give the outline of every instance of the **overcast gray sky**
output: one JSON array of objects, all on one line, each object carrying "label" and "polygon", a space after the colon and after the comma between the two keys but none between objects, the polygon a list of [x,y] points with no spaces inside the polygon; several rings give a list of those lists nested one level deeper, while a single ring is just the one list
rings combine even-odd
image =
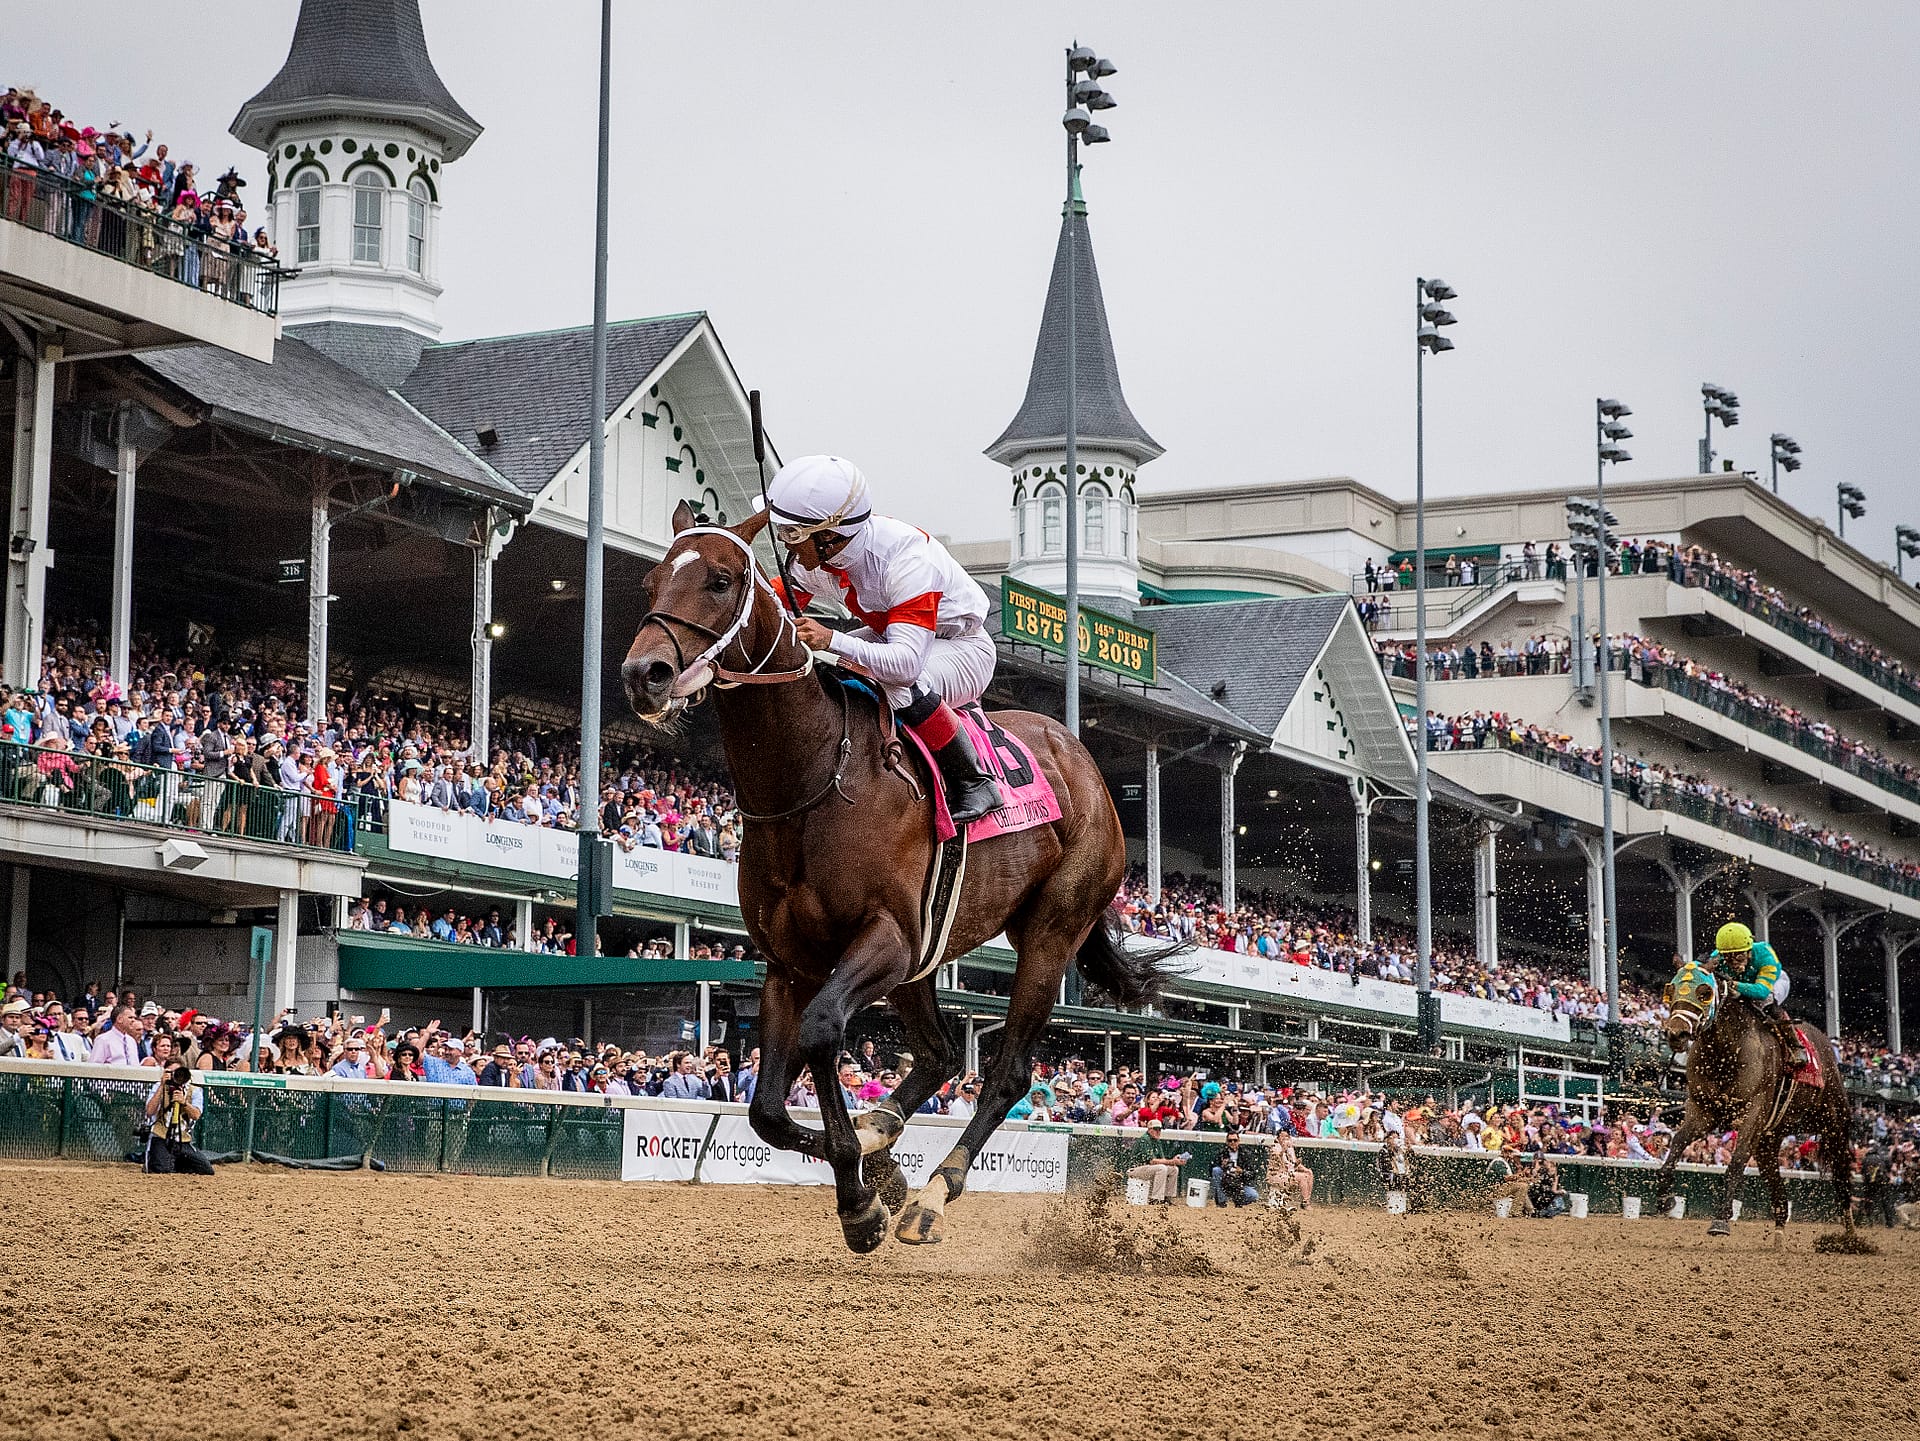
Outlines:
[{"label": "overcast gray sky", "polygon": [[[1770,429],[1795,434],[1808,464],[1782,491],[1831,523],[1836,479],[1864,485],[1871,511],[1854,536],[1887,559],[1895,520],[1920,523],[1912,437],[1920,319],[1920,6],[1622,3],[1603,6],[1008,3],[665,4],[619,0],[616,23],[612,316],[707,309],[787,456],[831,448],[860,460],[888,508],[965,540],[1007,534],[1006,472],[979,455],[1018,407],[1035,336],[1062,195],[1061,49],[1076,36],[1115,59],[1113,143],[1092,153],[1085,178],[1093,232],[1129,401],[1168,453],[1142,475],[1151,488],[1347,474],[1396,497],[1412,494],[1412,281],[1426,272],[1458,287],[1456,350],[1429,367],[1429,478],[1438,493],[1587,483],[1593,396],[1607,392],[1634,406],[1631,480],[1693,472],[1703,378],[1738,391],[1745,416],[1723,453],[1764,475]],[[596,5],[425,0],[427,35],[441,75],[488,132],[443,178],[446,338],[565,326],[590,319]],[[192,39],[149,49],[30,36],[12,46],[13,75],[87,120],[152,127],[180,153],[264,180],[264,159],[224,134],[235,109],[282,61],[297,8],[290,0],[152,0],[139,31]]]}]

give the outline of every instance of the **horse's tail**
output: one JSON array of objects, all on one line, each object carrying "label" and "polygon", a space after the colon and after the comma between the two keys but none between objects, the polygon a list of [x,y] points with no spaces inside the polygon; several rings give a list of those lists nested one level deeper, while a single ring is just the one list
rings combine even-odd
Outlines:
[{"label": "horse's tail", "polygon": [[1109,908],[1095,925],[1077,953],[1077,964],[1084,978],[1126,1007],[1154,1000],[1165,981],[1181,972],[1175,962],[1194,948],[1189,941],[1154,947],[1130,947],[1123,943],[1128,934],[1117,908]]}]

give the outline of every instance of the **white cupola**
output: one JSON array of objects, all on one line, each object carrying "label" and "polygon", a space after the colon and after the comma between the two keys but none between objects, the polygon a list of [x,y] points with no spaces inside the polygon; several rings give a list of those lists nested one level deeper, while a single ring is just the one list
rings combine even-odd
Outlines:
[{"label": "white cupola", "polygon": [[[482,129],[446,89],[428,55],[418,0],[302,0],[288,58],[274,80],[242,106],[230,129],[237,138],[268,153],[269,228],[283,265],[300,273],[280,286],[279,315],[291,332],[348,364],[385,355],[400,374],[373,377],[395,385],[425,343],[438,337],[440,187],[442,166],[464,155]],[[342,327],[364,327],[391,334],[362,334]]]}]

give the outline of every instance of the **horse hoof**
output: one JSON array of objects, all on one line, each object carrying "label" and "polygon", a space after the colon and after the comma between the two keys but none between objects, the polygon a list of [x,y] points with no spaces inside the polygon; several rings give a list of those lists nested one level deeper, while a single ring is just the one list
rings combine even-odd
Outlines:
[{"label": "horse hoof", "polygon": [[860,1141],[863,1156],[885,1150],[904,1132],[905,1117],[883,1100],[873,1108],[855,1119],[855,1129]]},{"label": "horse hoof", "polygon": [[1717,1218],[1709,1226],[1707,1234],[1711,1236],[1729,1236],[1731,1229],[1731,1223],[1729,1219]]},{"label": "horse hoof", "polygon": [[895,1231],[896,1237],[902,1244],[915,1245],[932,1245],[941,1243],[944,1239],[939,1229],[942,1219],[940,1213],[915,1203],[902,1214]]},{"label": "horse hoof", "polygon": [[883,1201],[876,1194],[867,1209],[853,1216],[841,1216],[844,1237],[848,1248],[856,1254],[865,1255],[875,1250],[886,1240],[891,1218]]},{"label": "horse hoof", "polygon": [[862,1179],[873,1189],[890,1212],[899,1212],[908,1202],[910,1191],[908,1182],[900,1166],[890,1153],[881,1152],[863,1158]]}]

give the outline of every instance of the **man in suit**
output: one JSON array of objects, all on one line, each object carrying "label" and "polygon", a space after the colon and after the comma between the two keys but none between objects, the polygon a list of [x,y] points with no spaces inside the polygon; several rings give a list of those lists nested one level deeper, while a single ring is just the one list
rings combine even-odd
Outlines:
[{"label": "man in suit", "polygon": [[690,1052],[679,1052],[672,1059],[672,1069],[665,1082],[660,1095],[667,1098],[711,1100],[711,1089],[699,1070],[699,1058]]},{"label": "man in suit", "polygon": [[732,1069],[730,1055],[722,1049],[715,1055],[707,1076],[710,1099],[723,1102],[733,1102],[742,1100]]}]

